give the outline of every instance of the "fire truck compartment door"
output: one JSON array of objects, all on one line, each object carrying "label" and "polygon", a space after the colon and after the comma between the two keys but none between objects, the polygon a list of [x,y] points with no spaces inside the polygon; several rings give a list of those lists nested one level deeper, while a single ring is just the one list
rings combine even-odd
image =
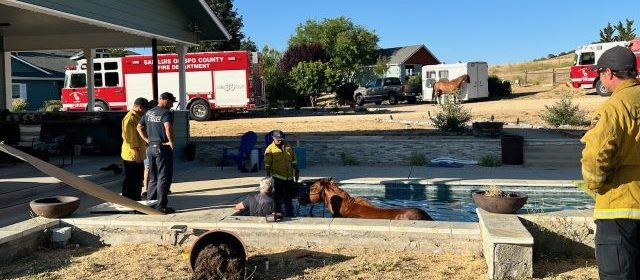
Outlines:
[{"label": "fire truck compartment door", "polygon": [[135,100],[139,97],[143,97],[149,100],[152,100],[152,79],[151,74],[145,73],[141,73],[139,74],[125,74],[126,96],[127,108],[132,108]]},{"label": "fire truck compartment door", "polygon": [[249,101],[247,83],[247,70],[225,70],[223,71],[214,71],[214,79],[215,89],[214,87],[215,94],[216,106],[222,107],[241,106],[245,106]]}]

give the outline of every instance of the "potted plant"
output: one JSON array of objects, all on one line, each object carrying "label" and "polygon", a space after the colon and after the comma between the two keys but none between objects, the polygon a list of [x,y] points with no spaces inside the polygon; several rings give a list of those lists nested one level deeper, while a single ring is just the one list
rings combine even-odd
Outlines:
[{"label": "potted plant", "polygon": [[475,203],[479,208],[492,213],[507,214],[515,213],[518,210],[523,207],[529,197],[522,193],[514,192],[506,192],[501,190],[495,185],[490,185],[487,191],[475,191],[472,196]]}]

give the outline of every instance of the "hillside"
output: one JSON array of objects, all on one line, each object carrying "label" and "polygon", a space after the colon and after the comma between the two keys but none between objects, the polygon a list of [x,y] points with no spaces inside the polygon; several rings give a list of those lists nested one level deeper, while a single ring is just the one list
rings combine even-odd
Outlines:
[{"label": "hillside", "polygon": [[559,56],[554,58],[542,60],[490,66],[489,71],[489,75],[495,75],[503,79],[513,82],[518,79],[522,84],[525,76],[525,72],[528,72],[527,77],[528,84],[537,85],[551,84],[552,78],[552,70],[555,69],[556,73],[556,83],[563,83],[569,80],[569,74],[570,66],[573,65],[573,54],[566,54],[568,55]]}]

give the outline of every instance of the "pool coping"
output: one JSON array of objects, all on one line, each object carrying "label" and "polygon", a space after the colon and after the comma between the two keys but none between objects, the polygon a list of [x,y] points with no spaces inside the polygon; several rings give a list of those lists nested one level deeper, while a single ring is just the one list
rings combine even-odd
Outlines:
[{"label": "pool coping", "polygon": [[[408,184],[431,185],[464,186],[488,186],[493,184],[497,186],[512,187],[576,187],[574,180],[533,180],[511,179],[471,179],[449,178],[432,178],[428,179],[418,178],[359,178],[357,179],[352,179],[338,180],[337,182],[341,184]],[[309,181],[314,179],[306,180],[304,181]]]}]

